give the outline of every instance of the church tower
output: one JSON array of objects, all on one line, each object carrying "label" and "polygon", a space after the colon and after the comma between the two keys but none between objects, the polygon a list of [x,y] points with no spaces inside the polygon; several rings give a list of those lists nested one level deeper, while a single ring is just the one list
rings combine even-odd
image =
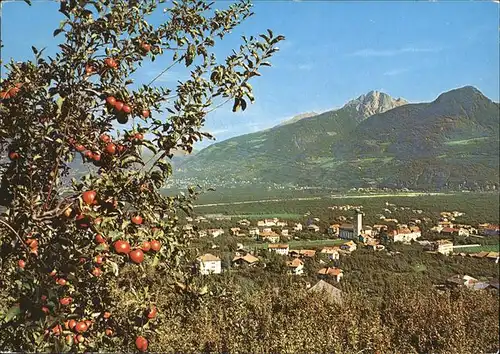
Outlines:
[{"label": "church tower", "polygon": [[355,212],[355,218],[353,228],[354,233],[355,234],[353,235],[356,240],[363,230],[363,226],[362,222],[363,214],[359,209],[356,209]]}]

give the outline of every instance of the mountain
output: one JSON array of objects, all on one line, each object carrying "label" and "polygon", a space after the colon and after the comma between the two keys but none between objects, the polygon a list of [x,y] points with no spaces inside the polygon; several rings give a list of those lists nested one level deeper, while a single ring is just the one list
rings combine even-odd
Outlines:
[{"label": "mountain", "polygon": [[373,186],[435,189],[448,188],[463,188],[467,186],[498,185],[499,105],[486,97],[474,87],[466,86],[442,94],[433,102],[410,104],[401,98],[395,99],[382,92],[372,91],[348,102],[342,108],[298,120],[263,131],[233,138],[210,146],[185,162],[177,175],[181,179],[211,184],[246,183],[256,182],[344,188]]},{"label": "mountain", "polygon": [[210,146],[202,150],[194,157],[184,162],[175,175],[182,178],[193,177],[200,180],[239,181],[253,181],[266,179],[261,172],[270,169],[276,170],[277,175],[287,176],[291,179],[295,179],[294,175],[303,168],[308,159],[314,159],[331,156],[331,145],[338,138],[352,130],[372,112],[381,113],[405,103],[403,99],[394,99],[384,93],[373,91],[349,102],[341,108],[329,111],[313,116],[303,116],[293,122],[279,125],[267,130],[236,137]]},{"label": "mountain", "polygon": [[408,103],[407,101],[401,98],[394,99],[388,95],[384,93],[376,91],[371,91],[365,95],[362,95],[356,99],[348,102],[344,107],[351,107],[358,111],[365,119],[375,114],[383,113],[393,108],[398,107],[404,105]]},{"label": "mountain", "polygon": [[318,113],[314,112],[306,112],[308,113],[303,113],[293,117],[283,122],[276,126],[283,126],[289,124],[294,123],[300,120],[312,117],[318,115]]}]

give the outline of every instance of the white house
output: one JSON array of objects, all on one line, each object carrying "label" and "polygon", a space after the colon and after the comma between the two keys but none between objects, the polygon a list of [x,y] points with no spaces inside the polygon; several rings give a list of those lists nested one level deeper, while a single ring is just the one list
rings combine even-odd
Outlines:
[{"label": "white house", "polygon": [[252,236],[259,236],[260,231],[258,227],[252,227],[250,228],[249,229],[249,235]]},{"label": "white house", "polygon": [[207,235],[207,231],[205,230],[199,230],[198,232],[198,236],[201,237],[206,237]]},{"label": "white house", "polygon": [[421,232],[419,227],[415,226],[412,226],[408,228],[398,228],[397,230],[393,230],[392,232],[387,235],[388,239],[388,241],[393,242],[397,242],[410,243],[411,241],[415,241],[419,238],[421,237]]},{"label": "white house", "polygon": [[267,249],[281,255],[288,255],[289,251],[289,245],[287,244],[269,244]]},{"label": "white house", "polygon": [[296,223],[294,227],[293,228],[294,231],[302,231],[303,229],[303,227],[301,223]]},{"label": "white house", "polygon": [[219,228],[220,229],[211,229],[207,230],[208,234],[213,237],[214,237],[214,238],[219,236],[223,234],[224,234],[224,230]]},{"label": "white house", "polygon": [[238,235],[241,229],[238,227],[234,227],[230,229],[231,235],[236,236]]},{"label": "white house", "polygon": [[340,248],[345,251],[351,252],[355,251],[357,247],[356,243],[352,241],[348,241],[341,245]]},{"label": "white house", "polygon": [[452,242],[448,240],[439,240],[434,243],[434,249],[439,253],[446,255],[452,254],[453,252],[453,242]]},{"label": "white house", "polygon": [[237,223],[241,226],[245,226],[246,227],[250,225],[251,224],[249,220],[245,219],[241,220]]},{"label": "white house", "polygon": [[339,248],[337,247],[324,247],[321,251],[322,254],[327,254],[329,259],[334,260],[338,260],[339,258],[339,251],[338,253]]},{"label": "white house", "polygon": [[284,236],[288,236],[289,234],[289,230],[287,229],[282,229],[281,231],[281,235]]},{"label": "white house", "polygon": [[213,274],[219,274],[222,272],[221,267],[221,259],[218,257],[208,253],[197,258],[199,264],[199,268],[200,274],[204,275]]},{"label": "white house", "polygon": [[272,231],[268,232],[261,232],[259,236],[260,239],[271,243],[275,243],[279,242],[280,238],[280,236],[276,233]]},{"label": "white house", "polygon": [[302,275],[304,272],[304,263],[300,258],[296,258],[291,261],[289,261],[288,260],[287,265],[291,274],[294,275]]},{"label": "white house", "polygon": [[312,224],[308,226],[308,230],[310,231],[317,232],[321,229],[316,225]]}]

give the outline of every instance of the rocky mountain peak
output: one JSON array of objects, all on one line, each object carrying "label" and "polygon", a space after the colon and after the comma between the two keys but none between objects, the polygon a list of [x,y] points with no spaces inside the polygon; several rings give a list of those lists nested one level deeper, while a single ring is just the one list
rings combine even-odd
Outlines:
[{"label": "rocky mountain peak", "polygon": [[366,94],[364,94],[355,99],[348,102],[344,107],[350,107],[354,108],[359,112],[366,118],[375,114],[379,114],[400,106],[404,105],[408,103],[407,101],[401,98],[394,99],[389,95],[382,92],[376,91],[371,91]]}]

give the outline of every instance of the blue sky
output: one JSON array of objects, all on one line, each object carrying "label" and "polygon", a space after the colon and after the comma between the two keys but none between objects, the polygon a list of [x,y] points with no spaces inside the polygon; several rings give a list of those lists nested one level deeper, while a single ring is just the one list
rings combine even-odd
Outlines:
[{"label": "blue sky", "polygon": [[[273,67],[262,69],[262,75],[253,82],[256,100],[245,112],[233,114],[229,104],[208,116],[206,128],[220,141],[230,137],[271,127],[297,114],[313,111],[320,112],[341,106],[347,101],[371,90],[381,90],[395,97],[402,97],[412,102],[433,100],[441,93],[460,86],[474,85],[494,101],[499,101],[499,4],[494,2],[450,1],[439,2],[429,1],[408,2],[398,1],[375,2],[255,1],[254,8],[255,15],[238,28],[226,41],[220,42],[216,52],[220,59],[240,44],[240,36],[262,33],[268,28],[287,37],[286,41],[281,43],[279,53],[272,59]],[[32,57],[30,46],[54,48],[56,43],[51,34],[63,16],[57,12],[58,4],[35,1],[31,8],[20,2],[7,2],[2,5],[2,38],[5,46],[2,51],[2,60],[6,61],[11,57],[20,60]],[[142,75],[147,82],[169,64],[166,60],[160,60],[146,65]],[[186,75],[181,68],[174,68],[171,73],[159,79],[162,85],[170,86]],[[230,3],[225,1],[216,3],[223,8]]]}]

